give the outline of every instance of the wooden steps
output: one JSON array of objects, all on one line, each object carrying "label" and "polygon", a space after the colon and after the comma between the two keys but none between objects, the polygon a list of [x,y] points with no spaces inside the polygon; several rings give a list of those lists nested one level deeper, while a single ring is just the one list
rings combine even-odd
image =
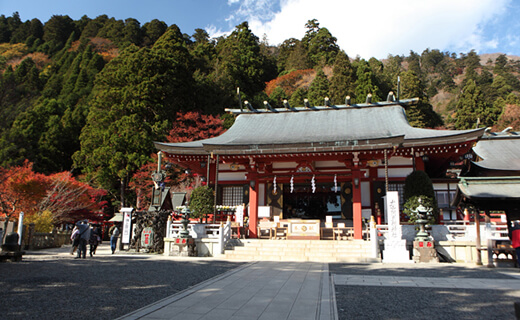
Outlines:
[{"label": "wooden steps", "polygon": [[370,242],[362,240],[348,240],[344,241],[324,240],[272,240],[250,239],[244,239],[239,241],[235,241],[233,249],[227,249],[223,255],[226,260],[247,261],[306,261],[329,262],[363,263],[372,262],[380,262],[381,259],[371,258],[371,246]]}]

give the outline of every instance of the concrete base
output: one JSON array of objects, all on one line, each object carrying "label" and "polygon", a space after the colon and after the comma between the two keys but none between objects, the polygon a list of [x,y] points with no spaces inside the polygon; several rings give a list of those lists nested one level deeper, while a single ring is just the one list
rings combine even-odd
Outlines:
[{"label": "concrete base", "polygon": [[413,263],[414,261],[410,259],[410,252],[406,248],[406,239],[400,239],[402,240],[385,241],[385,248],[382,253],[383,257],[383,263]]},{"label": "concrete base", "polygon": [[433,241],[414,241],[413,246],[413,259],[415,262],[426,263],[439,263],[439,258],[436,249],[435,250]]}]

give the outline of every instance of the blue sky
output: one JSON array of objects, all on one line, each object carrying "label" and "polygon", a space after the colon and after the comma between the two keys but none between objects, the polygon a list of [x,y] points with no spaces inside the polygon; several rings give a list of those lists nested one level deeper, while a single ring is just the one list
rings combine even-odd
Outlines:
[{"label": "blue sky", "polygon": [[117,19],[136,18],[142,25],[154,19],[165,21],[168,25],[177,24],[183,33],[193,34],[195,28],[206,29],[213,37],[228,33],[242,21],[248,21],[253,33],[262,39],[265,33],[270,44],[276,45],[291,37],[301,39],[306,31],[305,24],[309,19],[317,19],[321,27],[325,27],[337,38],[339,46],[351,57],[360,56],[367,59],[371,57],[381,59],[390,55],[408,55],[411,50],[420,53],[427,48],[458,53],[466,53],[473,49],[480,53],[503,53],[520,56],[520,1],[516,0],[316,0],[152,0],[145,1],[126,0],[0,0],[0,13],[10,17],[16,10],[24,21],[37,18],[44,23],[53,15],[69,15],[74,21],[85,15],[91,18],[104,14]]}]

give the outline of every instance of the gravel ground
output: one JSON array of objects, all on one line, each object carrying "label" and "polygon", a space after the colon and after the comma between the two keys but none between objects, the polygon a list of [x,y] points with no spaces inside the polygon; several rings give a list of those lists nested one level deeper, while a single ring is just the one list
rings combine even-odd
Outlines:
[{"label": "gravel ground", "polygon": [[2,299],[0,306],[0,318],[5,319],[112,319],[126,314],[237,267],[242,264],[211,259],[197,258],[176,258],[142,254],[127,255],[119,254],[111,255],[107,244],[103,244],[94,257],[85,259],[74,259],[68,252],[71,247],[35,252],[28,252],[24,257],[22,262],[12,263],[0,263],[0,272],[3,276],[0,281],[0,295]]},{"label": "gravel ground", "polygon": [[[515,291],[432,288],[355,286],[336,285],[335,288],[339,319],[439,319],[516,319],[514,313],[514,302],[520,302],[520,292]],[[381,264],[359,265],[329,264],[329,272],[336,274],[424,277],[455,278],[516,279],[500,272],[502,270],[447,264],[436,265],[416,264],[404,266]],[[508,267],[507,272],[519,272]]]}]

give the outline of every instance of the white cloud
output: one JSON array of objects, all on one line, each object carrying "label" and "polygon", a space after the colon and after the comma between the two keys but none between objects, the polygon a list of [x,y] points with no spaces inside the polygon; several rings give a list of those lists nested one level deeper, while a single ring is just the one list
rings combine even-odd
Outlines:
[{"label": "white cloud", "polygon": [[360,56],[367,59],[371,57],[384,58],[389,54],[396,55],[408,55],[410,50],[420,53],[427,48],[456,52],[467,52],[473,48],[478,52],[482,49],[496,45],[484,37],[481,26],[503,14],[512,0],[394,0],[371,0],[367,1],[351,0],[338,1],[334,0],[283,0],[279,1],[271,0],[254,1],[250,0],[232,0],[228,2],[240,7],[234,13],[229,23],[238,23],[247,20],[253,33],[261,38],[266,33],[270,43],[276,45],[290,38],[301,39],[305,33],[305,24],[308,20],[317,19],[322,27],[327,28],[338,40],[338,44],[350,57]]}]

